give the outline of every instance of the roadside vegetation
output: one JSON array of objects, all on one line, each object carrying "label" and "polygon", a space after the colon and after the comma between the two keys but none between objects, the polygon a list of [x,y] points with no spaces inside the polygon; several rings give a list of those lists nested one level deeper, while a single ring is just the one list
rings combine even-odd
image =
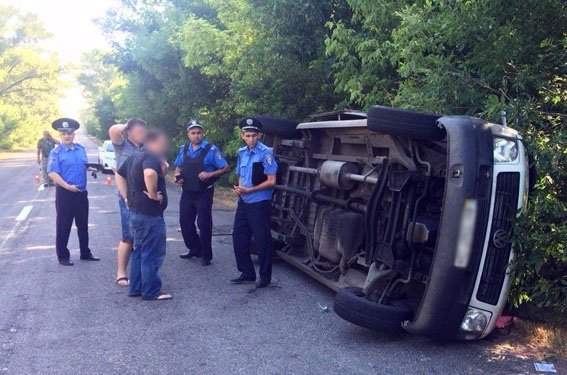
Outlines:
[{"label": "roadside vegetation", "polygon": [[59,100],[61,92],[60,68],[59,63],[55,55],[41,48],[40,43],[49,37],[43,26],[34,15],[20,12],[16,8],[0,5],[0,150],[11,150],[26,149],[34,146],[36,141],[58,113]]}]

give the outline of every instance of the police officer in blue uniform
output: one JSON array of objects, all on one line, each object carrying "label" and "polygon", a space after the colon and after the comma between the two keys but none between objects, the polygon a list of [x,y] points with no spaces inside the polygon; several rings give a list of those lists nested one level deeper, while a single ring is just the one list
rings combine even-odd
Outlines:
[{"label": "police officer in blue uniform", "polygon": [[276,182],[277,164],[274,158],[273,150],[260,142],[262,127],[261,122],[253,118],[246,118],[240,122],[241,136],[246,145],[238,150],[238,158],[236,173],[239,179],[238,185],[234,186],[234,191],[239,197],[234,223],[233,236],[233,243],[237,266],[242,275],[230,281],[234,284],[239,284],[256,281],[256,273],[250,255],[250,243],[253,235],[259,250],[259,279],[256,284],[256,288],[263,288],[269,285],[271,281],[272,265],[272,242],[270,225],[271,207],[273,188]]},{"label": "police officer in blue uniform", "polygon": [[[182,187],[182,195],[180,201],[180,223],[182,234],[185,244],[189,251],[179,256],[184,259],[195,257],[201,258],[201,265],[206,266],[211,265],[212,255],[212,208],[214,192],[214,184],[221,175],[227,172],[230,168],[218,147],[208,142],[204,137],[204,126],[195,120],[191,120],[187,125],[187,132],[188,142],[180,147],[175,163],[176,167],[176,183]],[[195,225],[195,219],[199,230],[198,234]]]},{"label": "police officer in blue uniform", "polygon": [[86,188],[87,180],[87,155],[84,147],[74,142],[75,132],[81,125],[75,120],[68,118],[62,118],[52,122],[52,127],[60,133],[61,143],[50,152],[48,167],[49,176],[56,185],[56,252],[60,264],[66,266],[72,266],[74,262],[70,261],[70,253],[67,247],[71,228],[74,220],[77,228],[80,248],[80,259],[88,261],[98,261],[89,248],[88,225],[88,217],[89,205]]}]

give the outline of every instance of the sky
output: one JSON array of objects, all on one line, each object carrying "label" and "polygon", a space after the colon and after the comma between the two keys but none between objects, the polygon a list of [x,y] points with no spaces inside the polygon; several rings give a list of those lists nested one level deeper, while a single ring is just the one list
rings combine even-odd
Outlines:
[{"label": "sky", "polygon": [[[102,34],[92,20],[103,16],[108,8],[115,4],[115,0],[0,0],[0,4],[12,6],[18,9],[36,14],[44,24],[46,29],[54,36],[43,45],[46,49],[57,52],[63,65],[79,64],[81,54],[92,49],[103,48],[107,46]],[[77,85],[73,85],[61,100],[61,111],[63,115],[78,117],[83,100],[80,90]]]}]

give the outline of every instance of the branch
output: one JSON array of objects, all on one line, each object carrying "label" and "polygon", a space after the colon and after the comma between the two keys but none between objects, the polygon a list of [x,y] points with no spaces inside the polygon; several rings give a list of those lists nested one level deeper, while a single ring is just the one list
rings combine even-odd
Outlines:
[{"label": "branch", "polygon": [[26,76],[16,81],[4,88],[0,89],[0,96],[3,96],[10,92],[11,89],[21,84],[26,81],[37,78],[41,78],[41,75],[33,74],[32,75]]},{"label": "branch", "polygon": [[477,85],[485,89],[498,95],[502,96],[509,101],[510,101],[510,97],[503,91],[492,87],[487,83],[482,81],[483,80],[473,78],[471,77],[465,77],[462,73],[457,71],[452,71],[454,72],[449,72],[450,74],[459,78],[460,78],[466,82],[472,83]]}]

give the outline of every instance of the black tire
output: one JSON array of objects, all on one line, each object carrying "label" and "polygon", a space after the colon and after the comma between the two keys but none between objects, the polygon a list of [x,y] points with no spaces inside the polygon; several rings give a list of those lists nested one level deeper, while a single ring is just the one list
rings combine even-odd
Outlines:
[{"label": "black tire", "polygon": [[369,109],[367,123],[368,129],[373,131],[396,136],[405,136],[420,140],[437,141],[442,140],[445,136],[445,131],[437,125],[437,120],[442,116],[437,114],[429,113],[423,113],[380,106],[374,106]]},{"label": "black tire", "polygon": [[402,331],[402,322],[411,318],[412,312],[410,307],[402,303],[397,303],[394,305],[385,305],[370,301],[363,294],[361,288],[348,287],[339,289],[335,298],[334,309],[335,313],[344,319],[354,324],[371,330],[385,332],[397,332]]},{"label": "black tire", "polygon": [[265,134],[277,136],[284,138],[291,139],[296,139],[301,138],[301,133],[296,129],[298,124],[297,122],[289,120],[283,119],[279,119],[268,117],[259,116],[254,118],[262,124],[262,130]]}]

